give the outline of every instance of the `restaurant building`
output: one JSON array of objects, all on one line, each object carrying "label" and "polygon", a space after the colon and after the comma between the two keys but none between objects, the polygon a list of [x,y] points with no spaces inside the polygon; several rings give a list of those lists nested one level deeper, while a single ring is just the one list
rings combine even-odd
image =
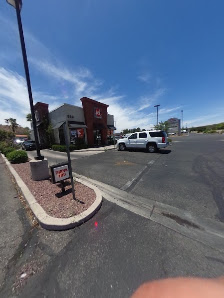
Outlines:
[{"label": "restaurant building", "polygon": [[80,107],[68,104],[64,104],[50,112],[48,112],[48,105],[44,103],[39,102],[34,106],[38,132],[39,141],[42,145],[46,143],[46,123],[50,124],[53,130],[55,142],[57,144],[65,144],[65,138],[63,126],[65,124],[67,136],[70,144],[80,144],[84,143],[90,146],[95,146],[111,144],[112,142],[115,128],[114,125],[114,116],[107,113],[108,105],[99,102],[86,97],[80,99],[82,103],[82,107]]}]

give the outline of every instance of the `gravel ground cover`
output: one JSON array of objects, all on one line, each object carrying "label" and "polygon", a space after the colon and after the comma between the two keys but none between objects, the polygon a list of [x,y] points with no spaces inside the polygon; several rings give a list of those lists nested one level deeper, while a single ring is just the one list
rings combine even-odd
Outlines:
[{"label": "gravel ground cover", "polygon": [[75,196],[77,200],[73,200],[73,196],[72,196],[70,180],[66,180],[65,192],[66,193],[62,194],[60,184],[51,184],[50,180],[34,181],[31,178],[31,174],[29,162],[25,163],[17,164],[11,164],[26,185],[37,201],[45,211],[49,215],[56,218],[68,218],[81,213],[89,208],[94,202],[96,198],[95,192],[90,188],[78,182],[74,182],[75,188]]}]

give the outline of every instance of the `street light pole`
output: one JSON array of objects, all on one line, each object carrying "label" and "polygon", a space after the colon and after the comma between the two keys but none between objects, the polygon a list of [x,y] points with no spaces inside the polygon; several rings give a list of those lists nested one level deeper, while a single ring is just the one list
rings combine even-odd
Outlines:
[{"label": "street light pole", "polygon": [[6,0],[9,4],[15,7],[16,11],[18,26],[19,33],[22,53],[24,66],[26,78],[28,92],[29,98],[30,107],[32,119],[34,135],[36,148],[37,153],[37,157],[34,158],[37,160],[43,160],[45,156],[41,156],[39,143],[38,138],[36,122],[33,103],[32,91],[30,79],[28,63],[26,51],[24,36],[21,18],[20,11],[22,7],[22,0]]},{"label": "street light pole", "polygon": [[183,121],[183,110],[181,110],[182,116],[182,130],[184,128]]},{"label": "street light pole", "polygon": [[153,106],[157,108],[157,127],[158,125],[158,108],[160,105],[159,104],[157,105]]}]

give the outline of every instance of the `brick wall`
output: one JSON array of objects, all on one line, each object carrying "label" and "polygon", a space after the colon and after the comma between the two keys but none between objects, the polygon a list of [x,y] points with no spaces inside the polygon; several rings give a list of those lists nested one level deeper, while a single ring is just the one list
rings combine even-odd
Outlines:
[{"label": "brick wall", "polygon": [[[94,144],[94,130],[98,129],[99,130],[101,131],[101,141],[103,145],[106,144],[107,138],[107,109],[108,105],[101,103],[86,97],[84,97],[80,99],[82,102],[83,110],[84,112],[85,122],[87,126],[87,134],[88,144],[91,146],[95,145]],[[98,113],[98,118],[97,116]]]}]

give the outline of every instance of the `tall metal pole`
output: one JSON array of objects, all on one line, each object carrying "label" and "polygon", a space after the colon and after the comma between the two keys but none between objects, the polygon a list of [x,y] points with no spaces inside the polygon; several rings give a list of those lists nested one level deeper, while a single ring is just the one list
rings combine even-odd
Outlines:
[{"label": "tall metal pole", "polygon": [[183,110],[181,110],[182,116],[182,130],[184,128],[183,121]]},{"label": "tall metal pole", "polygon": [[20,13],[19,0],[15,0],[15,5],[17,17],[18,26],[20,38],[22,52],[24,65],[25,72],[26,78],[27,86],[29,97],[30,108],[32,117],[33,127],[35,142],[37,154],[37,157],[34,158],[38,160],[43,160],[45,156],[41,156],[39,143],[38,138],[36,123],[36,120],[34,110],[32,92],[30,79],[28,63],[27,57],[25,44],[23,31],[21,17]]},{"label": "tall metal pole", "polygon": [[153,106],[157,108],[157,127],[158,125],[158,107],[161,105],[155,105],[156,106]]}]

